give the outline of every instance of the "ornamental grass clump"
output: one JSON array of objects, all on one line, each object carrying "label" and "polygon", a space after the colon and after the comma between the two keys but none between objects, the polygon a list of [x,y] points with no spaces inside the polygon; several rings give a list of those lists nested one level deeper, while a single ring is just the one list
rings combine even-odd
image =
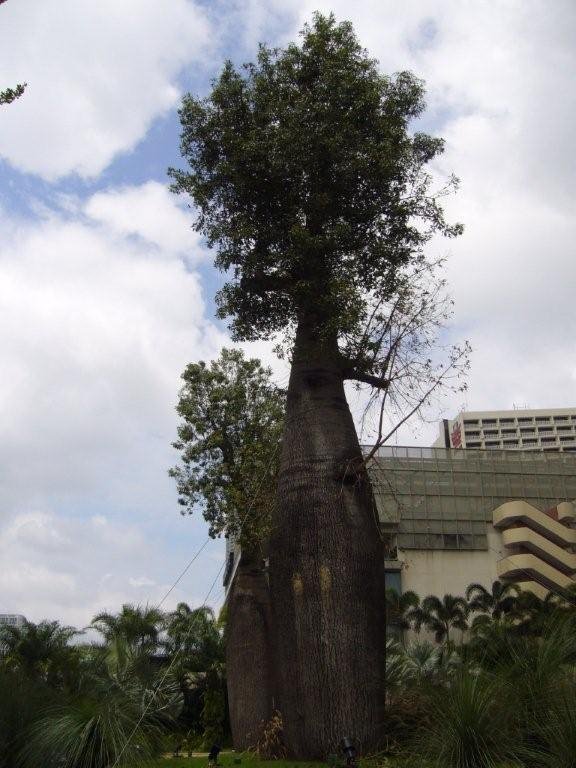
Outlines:
[{"label": "ornamental grass clump", "polygon": [[517,758],[519,745],[519,723],[515,711],[511,689],[502,681],[484,674],[473,675],[468,671],[464,671],[452,679],[449,686],[432,690],[428,695],[429,720],[424,726],[413,746],[413,766],[431,765],[437,768],[496,768],[509,763]]}]

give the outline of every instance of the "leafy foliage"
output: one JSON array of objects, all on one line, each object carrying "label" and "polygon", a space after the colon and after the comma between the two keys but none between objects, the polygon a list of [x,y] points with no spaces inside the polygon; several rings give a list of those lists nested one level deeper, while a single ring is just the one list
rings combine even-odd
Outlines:
[{"label": "leafy foliage", "polygon": [[38,679],[34,680],[20,671],[10,671],[6,669],[0,669],[0,768],[12,768],[16,765],[18,756],[25,742],[26,736],[30,728],[48,708],[53,707],[62,701],[62,694],[50,687],[44,682]]},{"label": "leafy foliage", "polygon": [[27,86],[27,83],[15,85],[15,88],[8,88],[0,92],[0,105],[5,105],[11,103],[22,96]]},{"label": "leafy foliage", "polygon": [[[96,645],[70,644],[77,631],[56,622],[27,623],[22,627],[2,630],[7,653],[0,657],[0,768],[26,768],[37,765],[77,768],[106,768],[114,764],[135,766],[145,763],[164,749],[167,735],[185,726],[195,728],[197,741],[226,735],[228,726],[226,714],[223,627],[208,607],[194,610],[182,603],[174,614],[167,615],[156,609],[125,605],[117,614],[105,613],[94,617],[93,625],[101,632],[104,642]],[[192,696],[195,707],[192,720],[184,705],[187,694]]]},{"label": "leafy foliage", "polygon": [[181,453],[182,463],[169,472],[177,481],[179,501],[185,512],[192,513],[198,504],[209,524],[210,535],[214,537],[223,533],[238,539],[247,549],[256,547],[266,536],[269,530],[279,457],[279,445],[283,424],[284,392],[271,381],[271,371],[255,359],[246,359],[240,350],[223,349],[219,358],[208,365],[203,361],[188,365],[182,376],[184,383],[177,408],[182,421],[178,429],[179,440],[174,445]]},{"label": "leafy foliage", "polygon": [[462,226],[446,224],[440,203],[442,197],[457,186],[454,178],[434,194],[425,166],[443,151],[443,140],[420,133],[410,133],[407,126],[424,111],[423,84],[407,71],[390,78],[380,73],[376,63],[358,43],[351,24],[317,13],[302,33],[302,45],[292,44],[281,50],[260,46],[256,63],[245,65],[243,74],[228,61],[206,99],[185,96],[180,113],[182,127],[181,150],[190,170],[171,170],[174,191],[191,195],[199,210],[196,226],[217,250],[216,265],[230,274],[230,279],[218,295],[219,315],[233,317],[232,328],[237,339],[267,338],[280,331],[291,331],[306,312],[314,316],[319,332],[336,333],[347,351],[358,348],[359,354],[343,365],[364,375],[374,373],[368,338],[363,338],[366,318],[375,317],[395,291],[403,269],[421,260],[423,246],[437,233],[450,237],[460,234]]},{"label": "leafy foliage", "polygon": [[107,663],[95,665],[84,679],[78,695],[61,707],[49,712],[33,726],[21,754],[23,765],[65,766],[69,768],[104,768],[110,765],[140,765],[160,751],[166,730],[175,720],[181,707],[181,694],[178,686],[174,680],[144,666],[140,650],[134,650],[125,642],[124,654],[113,653],[106,658]]},{"label": "leafy foliage", "polygon": [[431,722],[419,736],[416,745],[417,752],[438,768],[494,768],[517,755],[519,726],[509,690],[499,681],[481,674],[476,676],[465,672],[453,679],[447,688],[436,688],[429,696],[428,701],[432,714]]},{"label": "leafy foliage", "polygon": [[285,758],[287,753],[283,738],[283,719],[281,713],[275,710],[268,722],[262,724],[261,732],[256,742],[250,750],[262,760],[280,760]]},{"label": "leafy foliage", "polygon": [[426,597],[418,608],[414,611],[415,627],[419,630],[422,625],[433,632],[437,642],[448,641],[450,637],[450,629],[457,629],[464,632],[468,627],[467,618],[469,610],[469,606],[464,598],[447,594],[441,599],[433,595]]},{"label": "leafy foliage", "polygon": [[164,623],[164,614],[157,609],[148,607],[135,606],[131,604],[124,604],[119,614],[112,614],[105,612],[98,614],[92,619],[91,626],[99,632],[108,644],[116,640],[124,641],[133,651],[154,651],[158,645],[160,631]]},{"label": "leafy foliage", "polygon": [[520,593],[520,589],[516,584],[509,582],[508,583],[497,580],[493,582],[490,592],[483,585],[475,583],[469,585],[466,591],[466,599],[468,602],[470,610],[479,612],[483,614],[488,614],[493,618],[497,620],[510,613],[514,610],[517,604],[517,598]]},{"label": "leafy foliage", "polygon": [[74,628],[60,625],[58,621],[42,621],[37,624],[26,621],[22,627],[5,625],[0,628],[0,645],[3,646],[4,664],[9,669],[19,671],[31,679],[39,679],[53,686],[63,681],[73,660],[73,653],[68,642],[79,633]]},{"label": "leafy foliage", "polygon": [[406,630],[410,628],[412,619],[418,616],[417,610],[421,602],[418,595],[412,591],[403,592],[399,594],[395,589],[386,589],[387,624],[402,630]]}]

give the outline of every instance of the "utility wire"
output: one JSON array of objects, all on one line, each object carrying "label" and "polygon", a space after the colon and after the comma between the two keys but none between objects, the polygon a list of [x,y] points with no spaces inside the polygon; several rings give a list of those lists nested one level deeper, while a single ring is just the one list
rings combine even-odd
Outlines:
[{"label": "utility wire", "polygon": [[209,535],[203,543],[194,554],[188,563],[168,590],[156,606],[156,609],[159,609],[167,598],[186,574],[192,565],[202,552],[210,541]]},{"label": "utility wire", "polygon": [[[136,723],[111,768],[116,768],[142,722],[146,716],[154,699],[155,692],[153,693]],[[272,453],[265,471],[262,476],[246,512],[240,523],[240,531],[244,524],[254,505],[267,475],[279,449],[279,443]],[[172,658],[156,688],[160,689],[178,658],[193,628],[192,621],[190,624],[179,649],[175,653]],[[204,608],[210,596],[225,565],[223,561],[208,591],[200,608]],[[193,559],[177,579],[178,582],[193,562]],[[165,597],[171,592],[177,582],[176,582]],[[197,557],[203,547],[196,554],[194,558]]]}]

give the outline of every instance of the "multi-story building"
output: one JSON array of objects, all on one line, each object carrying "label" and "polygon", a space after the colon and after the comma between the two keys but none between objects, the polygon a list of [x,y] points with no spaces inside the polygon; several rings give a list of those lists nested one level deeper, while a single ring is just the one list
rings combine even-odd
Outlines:
[{"label": "multi-story building", "polygon": [[18,614],[0,614],[0,628],[3,626],[11,626],[20,627],[24,625],[27,619],[22,615]]},{"label": "multi-story building", "polygon": [[495,411],[463,411],[456,418],[443,420],[440,425],[440,434],[433,446],[448,448],[469,448],[484,449],[562,452],[576,452],[576,406],[575,408]]},{"label": "multi-story building", "polygon": [[[0,614],[0,632],[4,626],[22,627],[25,623],[26,619],[23,615],[17,614]],[[0,642],[0,657],[5,656],[6,646]]]},{"label": "multi-story building", "polygon": [[542,597],[550,591],[560,593],[575,583],[576,565],[576,520],[573,502],[576,497],[576,455],[559,452],[460,450],[440,448],[396,448],[381,448],[370,472],[378,513],[387,547],[386,564],[387,585],[399,591],[412,590],[423,597],[429,594],[462,594],[471,582],[481,583],[488,587],[498,578],[512,580]]}]

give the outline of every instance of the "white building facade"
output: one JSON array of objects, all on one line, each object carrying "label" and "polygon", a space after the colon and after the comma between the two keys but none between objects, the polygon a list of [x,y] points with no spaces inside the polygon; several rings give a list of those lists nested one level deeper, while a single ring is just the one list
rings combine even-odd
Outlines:
[{"label": "white building facade", "polygon": [[463,411],[453,419],[443,420],[440,424],[440,434],[433,447],[452,448],[468,448],[490,450],[514,450],[556,452],[576,452],[576,407],[553,409],[523,409],[500,411]]},{"label": "white building facade", "polygon": [[422,597],[427,595],[462,594],[470,583],[480,583],[489,588],[495,579],[511,580],[542,598],[549,592],[561,594],[576,585],[576,514],[573,501],[576,497],[576,454],[561,452],[464,450],[439,448],[384,447],[380,449],[370,471],[377,509],[387,548],[385,563],[387,586],[399,592],[414,591]]},{"label": "white building facade", "polygon": [[0,629],[4,626],[12,626],[20,628],[26,623],[26,619],[23,615],[17,614],[0,614]]}]

